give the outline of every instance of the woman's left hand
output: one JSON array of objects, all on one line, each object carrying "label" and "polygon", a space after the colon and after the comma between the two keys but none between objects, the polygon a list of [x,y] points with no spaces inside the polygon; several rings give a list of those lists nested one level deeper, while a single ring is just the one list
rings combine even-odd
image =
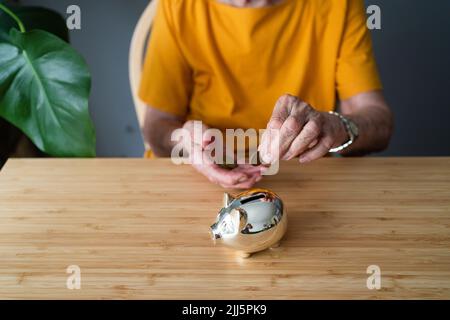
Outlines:
[{"label": "woman's left hand", "polygon": [[308,104],[295,96],[288,95],[284,95],[278,99],[275,106],[266,131],[263,135],[259,150],[263,161],[267,163],[272,163],[278,160],[289,160],[298,156],[301,163],[306,163],[325,156],[332,148],[337,147],[345,143],[349,139],[344,125],[340,119],[334,115],[324,112],[320,112],[316,110]]}]

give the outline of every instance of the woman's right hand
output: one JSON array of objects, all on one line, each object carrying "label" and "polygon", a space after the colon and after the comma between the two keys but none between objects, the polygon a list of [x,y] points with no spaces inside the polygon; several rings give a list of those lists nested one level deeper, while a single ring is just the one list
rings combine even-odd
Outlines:
[{"label": "woman's right hand", "polygon": [[[210,180],[210,181],[228,189],[245,189],[253,187],[256,183],[262,179],[261,167],[248,164],[238,165],[233,169],[226,169],[215,163],[213,159],[210,158],[209,154],[206,150],[208,146],[212,141],[204,134],[208,128],[206,125],[202,124],[202,129],[203,135],[201,144],[196,143],[194,136],[194,121],[190,120],[184,124],[183,129],[189,130],[193,143],[190,145],[186,145],[184,149],[188,151],[192,166],[199,172]],[[203,161],[198,161],[200,159]]]}]

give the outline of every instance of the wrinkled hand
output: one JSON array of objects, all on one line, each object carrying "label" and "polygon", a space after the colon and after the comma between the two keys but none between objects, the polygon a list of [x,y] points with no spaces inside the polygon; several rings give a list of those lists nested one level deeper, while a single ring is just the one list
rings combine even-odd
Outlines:
[{"label": "wrinkled hand", "polygon": [[[259,149],[261,156],[264,162],[271,163],[278,160],[276,156],[282,160],[289,160],[298,156],[301,163],[306,163],[315,160],[324,156],[333,148],[343,144],[348,140],[347,133],[345,127],[339,118],[334,115],[324,112],[317,111],[305,102],[296,97],[289,95],[284,95],[278,99],[270,119],[267,126],[267,131],[263,134],[261,143]],[[278,130],[278,137],[272,133],[270,129]],[[279,137],[278,143],[274,140]]]},{"label": "wrinkled hand", "polygon": [[[192,165],[196,170],[208,178],[210,181],[228,189],[244,189],[251,188],[256,183],[262,179],[261,168],[247,164],[243,165],[239,165],[235,168],[231,170],[226,169],[221,167],[217,164],[209,157],[209,153],[205,152],[208,146],[212,141],[208,139],[207,135],[203,134],[202,143],[201,145],[189,146],[185,146],[185,149],[188,150]],[[191,134],[192,141],[194,141],[194,121],[189,121],[184,124],[183,128],[188,130]],[[204,133],[208,128],[206,125],[202,124],[202,132]],[[196,163],[194,159],[202,159],[202,163]]]}]

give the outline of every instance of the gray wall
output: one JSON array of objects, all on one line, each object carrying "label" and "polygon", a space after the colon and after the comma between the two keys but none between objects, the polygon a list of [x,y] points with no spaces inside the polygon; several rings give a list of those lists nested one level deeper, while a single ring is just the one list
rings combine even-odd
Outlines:
[{"label": "gray wall", "polygon": [[[387,98],[396,115],[396,132],[390,147],[383,155],[417,156],[422,155],[450,155],[450,1],[446,0],[425,1],[421,0],[366,0],[366,4],[376,4],[382,8],[382,30],[373,31],[375,51]],[[129,43],[133,29],[148,0],[21,0],[24,5],[37,5],[53,8],[64,14],[68,4],[78,4],[82,11],[82,31],[71,31],[71,42],[87,59],[93,75],[93,84],[90,108],[96,127],[98,144],[97,148],[99,156],[142,156],[143,149],[129,89],[127,59]]]},{"label": "gray wall", "polygon": [[385,0],[381,1],[369,0],[367,4],[378,4],[382,10],[382,30],[373,32],[374,48],[388,101],[393,109],[396,117],[396,131],[389,149],[382,154],[389,155],[423,155],[450,155],[450,1],[444,0],[425,1],[421,0]]}]

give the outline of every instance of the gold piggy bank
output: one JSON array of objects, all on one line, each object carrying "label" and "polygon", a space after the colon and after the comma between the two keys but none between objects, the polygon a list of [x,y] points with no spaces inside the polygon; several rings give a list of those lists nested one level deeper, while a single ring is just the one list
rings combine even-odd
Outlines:
[{"label": "gold piggy bank", "polygon": [[224,194],[224,199],[223,208],[219,211],[216,222],[209,228],[213,239],[217,242],[221,242],[225,245],[239,251],[242,257],[248,257],[253,253],[278,246],[287,229],[287,217],[282,200],[272,191],[264,189],[253,189],[240,193],[234,197],[228,194]]}]

